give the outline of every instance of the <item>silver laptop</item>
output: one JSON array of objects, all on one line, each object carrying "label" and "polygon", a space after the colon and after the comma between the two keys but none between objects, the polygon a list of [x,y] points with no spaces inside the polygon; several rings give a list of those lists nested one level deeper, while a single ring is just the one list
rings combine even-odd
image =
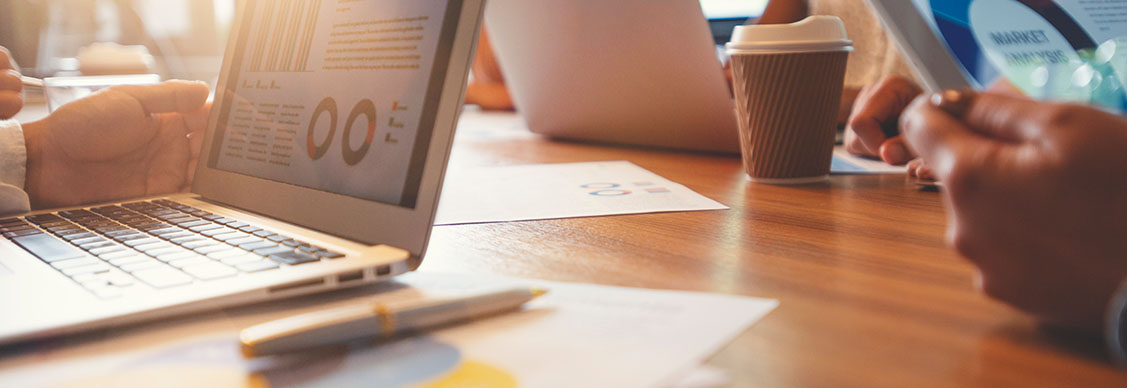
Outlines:
[{"label": "silver laptop", "polygon": [[421,263],[430,231],[483,10],[482,0],[376,0],[343,4],[328,0],[248,0],[241,3],[232,31],[192,193],[41,212],[0,220],[0,312],[0,344],[28,340],[209,309],[373,283],[413,270]]},{"label": "silver laptop", "polygon": [[[730,93],[707,21],[699,0],[568,0],[491,0],[485,18],[498,60],[515,103],[533,132],[557,138],[706,151],[739,153],[738,131]],[[715,13],[730,14],[734,6],[732,1],[718,2]],[[763,2],[748,1],[744,3],[761,9]]]}]

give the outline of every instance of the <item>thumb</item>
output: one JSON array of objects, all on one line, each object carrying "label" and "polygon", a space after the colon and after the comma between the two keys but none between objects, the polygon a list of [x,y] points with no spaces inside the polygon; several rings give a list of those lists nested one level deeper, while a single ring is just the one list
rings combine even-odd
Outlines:
[{"label": "thumb", "polygon": [[986,146],[994,144],[992,140],[973,131],[946,111],[930,103],[926,95],[915,100],[901,116],[900,128],[909,148],[921,158],[942,181],[953,169],[959,160],[965,160]]},{"label": "thumb", "polygon": [[205,104],[210,91],[206,83],[198,81],[171,80],[155,85],[127,85],[110,88],[110,90],[127,94],[139,102],[147,114],[164,113],[189,113],[197,111]]}]

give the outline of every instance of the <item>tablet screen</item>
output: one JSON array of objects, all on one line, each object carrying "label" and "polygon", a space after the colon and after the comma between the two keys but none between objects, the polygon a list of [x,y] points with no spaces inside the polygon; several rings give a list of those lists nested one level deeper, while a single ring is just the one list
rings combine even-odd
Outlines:
[{"label": "tablet screen", "polygon": [[913,0],[935,33],[942,38],[968,78],[978,87],[988,87],[1003,78],[1032,97],[1097,104],[1121,112],[1127,111],[1127,85],[1123,84],[1127,77],[1127,0]]}]

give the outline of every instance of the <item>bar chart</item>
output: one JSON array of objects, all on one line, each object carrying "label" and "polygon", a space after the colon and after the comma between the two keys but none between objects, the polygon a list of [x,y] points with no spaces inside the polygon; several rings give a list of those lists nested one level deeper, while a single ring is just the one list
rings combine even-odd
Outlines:
[{"label": "bar chart", "polygon": [[254,29],[256,38],[252,49],[247,71],[252,72],[309,72],[308,64],[318,19],[323,0],[280,0],[260,2],[261,20]]}]

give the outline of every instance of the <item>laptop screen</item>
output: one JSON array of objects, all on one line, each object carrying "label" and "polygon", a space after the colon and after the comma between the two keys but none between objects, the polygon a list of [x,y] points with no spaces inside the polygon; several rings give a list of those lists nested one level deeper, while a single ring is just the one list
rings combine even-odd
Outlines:
[{"label": "laptop screen", "polygon": [[[744,24],[747,20],[760,17],[767,6],[767,0],[700,0],[702,11],[708,22],[716,45],[723,46],[730,38],[734,27]],[[719,59],[723,62],[727,62],[727,56],[721,46],[717,49]]]},{"label": "laptop screen", "polygon": [[761,16],[767,5],[768,0],[700,0],[703,12],[706,18],[710,20],[737,19],[745,20],[751,18]]},{"label": "laptop screen", "polygon": [[444,67],[435,65],[448,62],[462,0],[248,0],[232,61],[227,75],[225,99],[216,106],[220,111],[208,164],[210,168],[410,208],[415,205],[445,74]]},{"label": "laptop screen", "polygon": [[1047,0],[1003,0],[983,1],[961,0],[912,0],[934,33],[941,37],[970,80],[979,87],[986,87],[1003,78],[1032,97],[1047,99],[1091,103],[1122,112],[1127,111],[1127,83],[1127,25],[1123,1]]}]

